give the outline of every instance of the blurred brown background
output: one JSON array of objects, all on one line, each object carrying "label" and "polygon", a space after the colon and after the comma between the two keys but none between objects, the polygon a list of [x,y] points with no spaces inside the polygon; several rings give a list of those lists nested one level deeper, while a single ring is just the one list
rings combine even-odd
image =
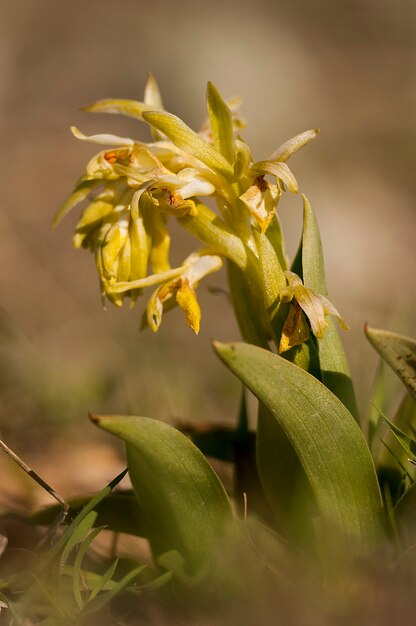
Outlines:
[{"label": "blurred brown background", "polygon": [[[126,0],[2,0],[0,7],[0,125],[2,154],[0,176],[1,265],[0,420],[1,435],[31,462],[44,467],[45,477],[68,493],[73,478],[76,488],[99,486],[114,475],[119,462],[108,442],[84,419],[88,410],[149,415],[166,419],[234,419],[239,385],[213,356],[209,339],[234,340],[239,335],[224,297],[201,292],[203,304],[202,333],[196,338],[175,312],[166,317],[158,336],[138,332],[141,311],[101,309],[94,265],[88,253],[73,251],[70,240],[77,212],[52,233],[49,222],[96,148],[76,141],[67,130],[73,124],[88,134],[105,131],[146,138],[146,129],[129,119],[86,115],[78,110],[83,103],[109,96],[141,99],[148,70],[157,76],[167,107],[196,129],[205,115],[204,96],[206,81],[211,79],[226,96],[241,95],[248,128],[243,132],[258,159],[267,157],[285,139],[308,128],[321,127],[321,136],[290,161],[296,177],[316,209],[321,225],[331,299],[352,327],[344,337],[364,413],[376,359],[361,333],[364,322],[412,335],[416,331],[413,311],[415,278],[415,49],[416,3],[412,0],[307,0],[179,2]],[[301,199],[287,197],[280,207],[290,255],[294,254],[301,229]],[[188,249],[192,242],[179,233],[176,242]],[[203,286],[223,284],[216,275]]]}]

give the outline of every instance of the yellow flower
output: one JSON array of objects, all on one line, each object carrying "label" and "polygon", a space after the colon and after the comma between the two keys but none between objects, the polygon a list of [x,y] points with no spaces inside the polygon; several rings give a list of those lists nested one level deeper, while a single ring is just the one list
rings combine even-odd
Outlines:
[{"label": "yellow flower", "polygon": [[294,346],[302,343],[308,339],[309,334],[309,330],[303,314],[307,316],[313,333],[318,339],[323,337],[326,328],[328,324],[325,318],[328,315],[333,315],[344,329],[349,328],[332,303],[326,298],[315,291],[304,286],[302,280],[294,273],[290,271],[284,271],[288,282],[288,287],[280,291],[280,298],[282,302],[291,302],[289,313],[283,328],[279,348],[280,353],[287,351]]}]

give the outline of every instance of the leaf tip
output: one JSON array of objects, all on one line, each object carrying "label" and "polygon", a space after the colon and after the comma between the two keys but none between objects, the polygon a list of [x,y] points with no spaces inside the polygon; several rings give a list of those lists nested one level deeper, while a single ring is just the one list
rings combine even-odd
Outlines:
[{"label": "leaf tip", "polygon": [[97,425],[100,425],[100,416],[93,414],[90,412],[88,412],[88,417],[91,422]]}]

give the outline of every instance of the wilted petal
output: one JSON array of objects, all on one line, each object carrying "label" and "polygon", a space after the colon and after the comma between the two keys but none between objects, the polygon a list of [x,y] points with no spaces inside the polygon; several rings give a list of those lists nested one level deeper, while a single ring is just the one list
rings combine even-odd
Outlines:
[{"label": "wilted petal", "polygon": [[305,315],[298,303],[294,300],[290,306],[288,316],[282,330],[279,348],[279,354],[289,350],[293,347],[301,344],[309,338],[309,327],[306,320]]},{"label": "wilted petal", "polygon": [[176,294],[176,300],[180,308],[185,312],[187,325],[197,334],[199,333],[201,316],[201,310],[194,290],[187,279],[181,280],[181,285]]},{"label": "wilted petal", "polygon": [[324,297],[313,290],[304,286],[299,276],[292,272],[286,270],[285,274],[289,284],[289,288],[293,289],[293,293],[294,297],[309,319],[313,333],[318,338],[322,338],[328,325],[324,315],[334,315],[344,329],[349,329],[345,322],[331,302]]},{"label": "wilted petal", "polygon": [[287,165],[284,163],[273,161],[258,161],[251,168],[252,174],[256,176],[266,175],[270,175],[274,176],[278,179],[282,180],[286,187],[293,193],[298,193],[298,184],[293,174]]},{"label": "wilted petal", "polygon": [[281,194],[280,189],[275,185],[271,185],[261,177],[255,179],[255,184],[250,187],[240,196],[240,200],[246,205],[249,211],[255,219],[260,227],[261,231],[265,233],[272,219]]}]

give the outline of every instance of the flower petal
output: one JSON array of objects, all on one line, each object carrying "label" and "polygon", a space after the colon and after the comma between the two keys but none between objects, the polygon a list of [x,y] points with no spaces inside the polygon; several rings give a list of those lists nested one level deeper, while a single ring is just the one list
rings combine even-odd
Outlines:
[{"label": "flower petal", "polygon": [[102,99],[86,105],[81,108],[82,111],[91,112],[119,114],[138,119],[143,121],[143,114],[145,111],[154,110],[155,107],[140,101],[125,99]]},{"label": "flower petal", "polygon": [[89,142],[97,144],[109,145],[124,146],[132,145],[135,143],[133,139],[129,138],[120,137],[112,134],[98,134],[90,136],[87,136],[74,126],[70,129],[75,138],[80,140]]},{"label": "flower petal", "polygon": [[305,317],[305,315],[300,306],[296,301],[292,301],[289,310],[288,316],[283,327],[279,347],[279,354],[288,351],[293,347],[301,344],[309,339],[309,327]]},{"label": "flower petal", "polygon": [[218,152],[222,154],[230,163],[234,163],[233,129],[232,116],[231,111],[215,86],[210,82],[208,82],[207,89],[207,107],[214,146]]},{"label": "flower petal", "polygon": [[259,225],[262,233],[265,233],[272,219],[280,197],[281,193],[279,189],[276,185],[270,185],[267,181],[258,179],[255,184],[248,188],[239,198],[246,206]]},{"label": "flower petal", "polygon": [[304,132],[293,137],[280,146],[274,151],[269,160],[274,161],[284,162],[288,160],[291,156],[301,148],[309,143],[319,134],[320,130],[318,129],[312,129]]},{"label": "flower petal", "polygon": [[83,180],[75,189],[66,201],[57,212],[52,222],[52,227],[56,227],[70,211],[84,200],[87,199],[90,193],[103,185],[102,180]]},{"label": "flower petal", "polygon": [[185,312],[187,325],[198,335],[200,328],[201,312],[199,304],[194,290],[187,279],[184,279],[181,283],[181,285],[176,294],[176,300],[180,308]]},{"label": "flower petal", "polygon": [[289,168],[285,163],[274,161],[258,161],[251,167],[251,171],[254,176],[258,176],[267,174],[275,176],[279,179],[281,179],[288,189],[293,193],[298,193],[298,184],[293,174]]},{"label": "flower petal", "polygon": [[231,164],[212,146],[204,139],[190,128],[179,118],[167,112],[155,111],[143,113],[143,117],[150,125],[164,133],[177,147],[196,158],[203,163],[209,168],[219,172],[228,178],[231,178],[233,173]]},{"label": "flower petal", "polygon": [[314,335],[318,338],[322,338],[327,327],[327,322],[325,318],[325,312],[321,296],[312,290],[308,289],[302,285],[300,285],[294,288],[294,296],[300,306],[306,314],[309,320]]}]

